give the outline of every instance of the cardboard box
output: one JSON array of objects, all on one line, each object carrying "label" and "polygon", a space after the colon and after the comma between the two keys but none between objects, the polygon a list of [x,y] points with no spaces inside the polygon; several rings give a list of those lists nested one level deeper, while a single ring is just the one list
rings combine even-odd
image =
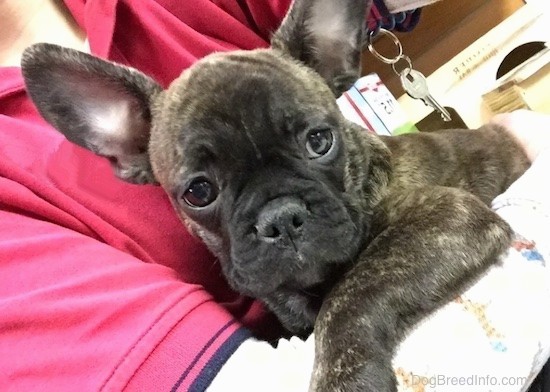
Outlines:
[{"label": "cardboard box", "polygon": [[[504,58],[515,48],[525,43],[535,41],[550,42],[550,3],[545,0],[531,0],[513,14],[452,59],[428,77],[430,92],[442,105],[455,108],[468,126],[474,128],[486,122],[494,115],[483,102],[483,95],[495,89],[498,85],[496,78],[497,71]],[[550,80],[549,67],[545,66],[522,83],[521,87],[525,90],[525,97],[533,109],[550,113]],[[412,122],[418,122],[430,113],[431,109],[419,101],[404,95],[397,100]]]}]

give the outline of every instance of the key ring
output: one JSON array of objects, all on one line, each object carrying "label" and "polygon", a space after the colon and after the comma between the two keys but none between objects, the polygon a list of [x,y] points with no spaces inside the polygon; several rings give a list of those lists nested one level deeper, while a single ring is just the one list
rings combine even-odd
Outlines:
[{"label": "key ring", "polygon": [[[408,76],[411,71],[413,68],[411,59],[406,55],[401,55],[400,57],[396,59],[396,61],[391,64],[391,66],[394,72],[397,76],[400,76],[404,74]],[[406,67],[404,67],[400,72],[397,68],[398,63],[402,60],[406,62]]]},{"label": "key ring", "polygon": [[378,59],[383,62],[387,64],[394,64],[403,58],[403,48],[401,43],[396,35],[389,30],[381,28],[376,35],[381,34],[386,36],[390,38],[397,48],[398,54],[392,58],[384,56],[377,51],[374,47],[372,41],[374,37],[374,32],[369,32],[367,36],[367,46],[369,51]]}]

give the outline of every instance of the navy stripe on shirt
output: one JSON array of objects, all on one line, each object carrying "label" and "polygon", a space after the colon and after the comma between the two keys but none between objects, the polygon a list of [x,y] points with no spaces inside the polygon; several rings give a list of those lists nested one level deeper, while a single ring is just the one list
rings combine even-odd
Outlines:
[{"label": "navy stripe on shirt", "polygon": [[252,335],[248,329],[244,328],[239,328],[225,341],[211,358],[192,384],[189,389],[189,392],[204,392],[210,385],[216,375],[218,374],[222,367],[234,353],[243,341],[251,337]]},{"label": "navy stripe on shirt", "polygon": [[[234,342],[233,343],[234,337],[239,338],[240,336],[236,336],[239,331],[243,330],[247,331],[245,328],[241,328],[231,335],[214,354],[197,378],[193,383],[194,386],[204,372],[214,360],[221,361],[217,366],[221,367],[242,341],[249,337],[250,333],[243,339],[242,337]],[[176,392],[183,382],[186,379],[193,368],[208,349],[219,337],[221,334],[236,322],[236,320],[231,320],[219,329],[209,340],[199,352],[178,379],[177,381],[171,389],[171,392]],[[230,348],[234,348],[229,353],[228,349],[223,349],[227,346]],[[215,374],[211,376],[210,380],[206,386],[211,382]],[[219,355],[220,359],[217,359]],[[191,390],[195,390],[192,387]]]}]

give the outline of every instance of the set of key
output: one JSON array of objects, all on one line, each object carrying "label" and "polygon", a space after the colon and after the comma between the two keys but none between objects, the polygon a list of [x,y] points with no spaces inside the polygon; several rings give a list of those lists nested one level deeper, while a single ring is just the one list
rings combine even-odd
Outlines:
[{"label": "set of key", "polygon": [[[392,66],[392,68],[399,77],[402,85],[405,91],[411,98],[420,100],[440,114],[444,121],[448,122],[452,120],[451,116],[447,109],[440,104],[432,95],[429,91],[427,80],[423,74],[412,67],[412,63],[409,57],[403,54],[403,49],[400,41],[391,31],[384,29],[380,29],[378,34],[382,34],[390,38],[396,46],[398,54],[393,57],[387,57],[380,54],[374,47],[372,43],[373,36],[369,34],[367,37],[367,45],[370,52],[381,61]],[[400,70],[397,69],[397,64],[402,61],[406,62],[406,66]]]},{"label": "set of key", "polygon": [[440,104],[438,102],[430,93],[428,87],[426,77],[420,72],[413,69],[401,71],[400,76],[401,83],[404,89],[411,98],[422,100],[426,105],[431,107],[440,114],[444,121],[451,121],[451,116],[447,109]]}]

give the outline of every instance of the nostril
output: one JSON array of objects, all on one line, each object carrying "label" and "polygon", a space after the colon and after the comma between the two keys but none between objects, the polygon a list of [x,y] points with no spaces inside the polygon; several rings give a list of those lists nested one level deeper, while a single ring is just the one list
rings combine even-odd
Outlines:
[{"label": "nostril", "polygon": [[270,224],[265,225],[255,226],[255,232],[261,236],[261,237],[273,239],[278,238],[281,234],[280,230],[279,229],[276,225]]},{"label": "nostril", "polygon": [[297,214],[296,213],[293,217],[292,222],[294,228],[299,228],[304,224],[304,220],[302,216]]},{"label": "nostril", "polygon": [[270,238],[276,238],[280,236],[281,235],[280,231],[276,226],[272,225],[271,225],[267,227],[264,233],[264,236]]}]

